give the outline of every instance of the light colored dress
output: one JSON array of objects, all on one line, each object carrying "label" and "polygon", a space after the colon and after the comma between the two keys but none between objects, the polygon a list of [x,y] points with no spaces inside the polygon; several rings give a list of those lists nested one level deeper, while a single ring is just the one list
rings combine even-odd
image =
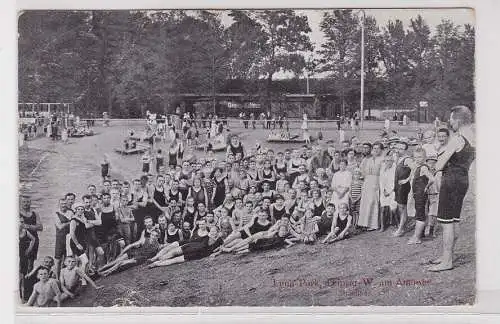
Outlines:
[{"label": "light colored dress", "polygon": [[422,150],[423,148],[426,154],[426,157],[432,157],[430,156],[437,157],[438,154],[437,147],[436,143],[427,143],[422,145]]},{"label": "light colored dress", "polygon": [[307,130],[308,128],[308,118],[306,114],[303,115],[303,120],[301,128],[303,130]]},{"label": "light colored dress", "polygon": [[339,143],[341,143],[345,141],[345,131],[342,129],[340,129],[339,132]]},{"label": "light colored dress", "polygon": [[24,134],[25,133],[21,132],[19,134],[19,145],[20,147],[24,146]]},{"label": "light colored dress", "polygon": [[68,130],[64,129],[63,129],[61,133],[61,138],[63,142],[66,142],[68,139]]},{"label": "light colored dress", "polygon": [[379,225],[379,178],[381,166],[384,157],[375,157],[371,156],[363,159],[360,166],[361,171],[364,177],[360,205],[360,211],[358,223],[359,226],[366,227],[370,229],[378,229]]},{"label": "light colored dress", "polygon": [[[387,169],[383,165],[380,172],[380,177],[379,181],[380,187],[380,206],[383,207],[388,206],[393,210],[397,209],[397,204],[395,200],[394,184],[395,178],[395,173],[396,165],[397,164],[393,163],[392,167]],[[384,190],[390,193],[389,197],[384,195]]]},{"label": "light colored dress", "polygon": [[350,188],[345,195],[340,198],[335,190],[332,194],[331,201],[335,206],[337,211],[339,208],[339,204],[344,203],[349,204],[350,191],[352,180],[352,173],[347,170],[343,171],[339,171],[334,174],[332,179],[331,186],[332,189],[339,188],[337,187]]},{"label": "light colored dress", "polygon": [[390,128],[390,123],[391,123],[389,119],[387,118],[386,117],[384,124],[384,128],[387,132]]}]

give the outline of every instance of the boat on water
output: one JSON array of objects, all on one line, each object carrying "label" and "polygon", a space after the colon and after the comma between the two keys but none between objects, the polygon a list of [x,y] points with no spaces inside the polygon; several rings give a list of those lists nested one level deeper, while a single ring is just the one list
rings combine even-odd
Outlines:
[{"label": "boat on water", "polygon": [[223,143],[206,143],[208,144],[203,144],[196,146],[196,149],[199,150],[204,150],[208,149],[208,146],[211,145],[212,151],[217,152],[221,152],[226,150],[227,148],[227,146]]},{"label": "boat on water", "polygon": [[286,132],[282,132],[284,133],[275,134],[271,133],[268,137],[266,141],[269,143],[305,143],[306,141],[298,135],[291,135]]}]

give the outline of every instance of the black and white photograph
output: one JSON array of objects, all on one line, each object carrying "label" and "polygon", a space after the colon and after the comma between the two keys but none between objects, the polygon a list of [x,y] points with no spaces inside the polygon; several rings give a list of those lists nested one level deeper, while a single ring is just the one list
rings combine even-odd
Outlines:
[{"label": "black and white photograph", "polygon": [[441,8],[207,9],[105,10],[22,10],[17,15],[17,115],[19,190],[17,310],[42,307],[200,307],[419,306],[459,306],[476,304],[476,25],[474,8]]}]

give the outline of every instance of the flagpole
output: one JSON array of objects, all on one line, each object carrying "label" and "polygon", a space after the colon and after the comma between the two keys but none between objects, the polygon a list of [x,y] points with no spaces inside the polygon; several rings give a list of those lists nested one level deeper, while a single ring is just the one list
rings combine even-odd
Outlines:
[{"label": "flagpole", "polygon": [[361,73],[360,96],[360,114],[361,112],[360,128],[363,129],[364,115],[364,46],[364,33],[365,15],[365,11],[361,9],[360,11],[362,12],[361,33]]}]

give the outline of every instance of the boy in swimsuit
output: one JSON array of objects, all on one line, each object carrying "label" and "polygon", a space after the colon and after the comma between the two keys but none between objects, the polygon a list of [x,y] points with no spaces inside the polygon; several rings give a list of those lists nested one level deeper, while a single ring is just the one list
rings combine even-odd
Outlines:
[{"label": "boy in swimsuit", "polygon": [[60,282],[62,293],[60,297],[60,302],[61,302],[69,298],[74,298],[79,291],[81,287],[82,278],[88,282],[97,290],[102,288],[104,286],[97,286],[94,281],[83,272],[77,267],[77,260],[72,256],[68,256],[65,260],[66,267],[61,270],[60,278]]},{"label": "boy in swimsuit", "polygon": [[314,216],[313,214],[313,210],[311,208],[307,208],[301,221],[302,225],[302,241],[306,244],[312,244],[316,241],[317,237],[317,233],[319,230],[317,223],[317,221]]},{"label": "boy in swimsuit", "polygon": [[59,288],[57,280],[49,277],[49,269],[45,267],[40,267],[37,274],[39,281],[34,286],[33,291],[27,303],[28,306],[45,307],[52,307],[55,302],[59,308],[60,306],[60,300],[61,292]]},{"label": "boy in swimsuit", "polygon": [[117,210],[118,221],[117,228],[118,232],[124,239],[126,245],[130,244],[132,239],[132,233],[131,231],[133,224],[135,221],[131,207],[129,204],[129,197],[126,195],[120,195],[120,202],[119,206]]},{"label": "boy in swimsuit", "polygon": [[150,150],[146,150],[144,154],[143,154],[141,158],[142,166],[142,172],[145,174],[143,175],[148,175],[150,171],[150,165],[152,160]]},{"label": "boy in swimsuit", "polygon": [[37,276],[39,268],[45,268],[49,270],[49,278],[57,279],[56,273],[52,269],[55,263],[54,260],[51,256],[45,256],[41,264],[36,267],[24,276],[23,285],[23,294],[24,298],[28,299],[31,294],[32,294],[34,285],[36,284],[38,278]]}]

